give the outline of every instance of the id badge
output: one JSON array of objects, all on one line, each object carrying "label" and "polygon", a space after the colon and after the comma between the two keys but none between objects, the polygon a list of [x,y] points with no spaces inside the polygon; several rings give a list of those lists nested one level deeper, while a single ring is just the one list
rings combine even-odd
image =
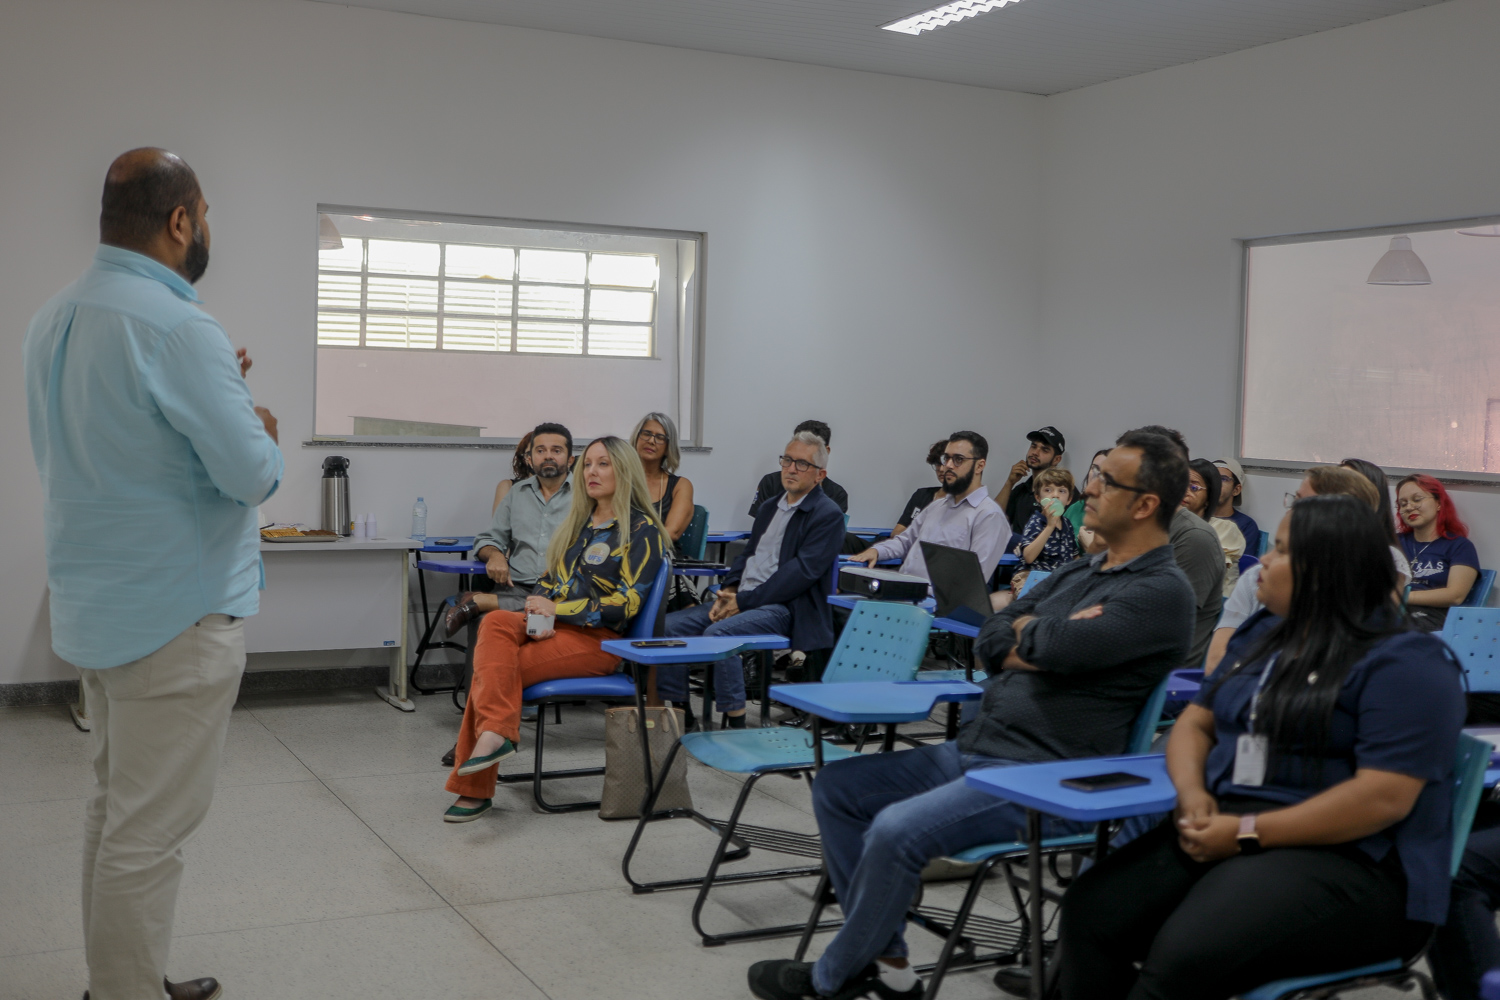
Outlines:
[{"label": "id badge", "polygon": [[1246,733],[1237,737],[1236,752],[1232,780],[1232,784],[1250,787],[1260,787],[1264,782],[1267,768],[1268,740],[1266,736]]}]

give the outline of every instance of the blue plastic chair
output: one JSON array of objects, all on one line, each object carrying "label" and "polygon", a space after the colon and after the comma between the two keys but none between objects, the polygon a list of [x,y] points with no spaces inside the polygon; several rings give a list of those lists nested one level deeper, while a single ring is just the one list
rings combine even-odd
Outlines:
[{"label": "blue plastic chair", "polygon": [[[542,782],[548,780],[603,775],[606,768],[596,767],[543,771],[543,762],[546,715],[545,706],[579,701],[636,702],[644,717],[644,690],[637,682],[633,665],[621,663],[625,670],[602,676],[555,679],[534,684],[522,690],[522,704],[538,706],[532,771],[497,775],[501,783],[532,782],[533,798],[540,810],[555,813],[597,809],[601,802],[593,801],[558,804],[546,802],[542,794]],[[651,639],[658,634],[657,628],[671,576],[671,562],[664,558],[642,608],[631,621],[622,639]],[[648,735],[644,727],[640,727],[643,751],[649,760]]]},{"label": "blue plastic chair", "polygon": [[1466,607],[1454,607],[1449,610],[1442,632],[1437,633],[1447,644],[1457,658],[1467,678],[1469,691],[1474,692],[1500,692],[1500,608]]},{"label": "blue plastic chair", "polygon": [[[1409,961],[1395,959],[1335,973],[1278,980],[1242,994],[1241,1000],[1281,1000],[1303,996],[1315,991],[1318,997],[1331,997],[1342,991],[1384,985],[1408,989],[1414,983],[1421,987],[1423,997],[1436,997],[1436,991],[1429,977],[1412,966],[1427,953],[1425,947]],[[1453,842],[1450,860],[1450,878],[1458,872],[1479,800],[1492,749],[1491,744],[1461,733],[1452,776],[1455,784],[1452,809]]]},{"label": "blue plastic chair", "polygon": [[[792,727],[765,728],[686,733],[675,742],[660,771],[621,864],[624,877],[635,893],[695,887],[699,890],[692,912],[692,923],[705,946],[794,935],[805,930],[801,923],[712,935],[702,929],[701,912],[714,885],[814,876],[822,873],[820,837],[739,823],[749,795],[761,778],[769,774],[811,777],[816,765],[811,733]],[[915,678],[925,654],[932,615],[914,605],[866,600],[855,606],[823,673],[822,682],[909,681]],[[667,818],[690,818],[719,834],[719,843],[704,876],[640,883],[631,876],[630,864],[647,823]],[[728,820],[712,820],[691,809],[655,812],[655,803],[680,748],[701,763],[725,773],[747,775]],[[731,853],[731,843],[737,847],[739,858],[753,848],[810,859],[811,864],[721,875],[718,870]],[[822,750],[825,763],[858,755],[856,751],[824,741]]]},{"label": "blue plastic chair", "polygon": [[1481,608],[1485,606],[1496,577],[1496,570],[1490,569],[1482,569],[1466,598],[1456,607]]},{"label": "blue plastic chair", "polygon": [[[471,662],[468,645],[446,639],[434,641],[432,637],[439,623],[445,620],[447,609],[456,603],[457,595],[452,595],[441,601],[436,614],[429,614],[425,577],[426,572],[457,575],[460,591],[469,589],[471,576],[483,577],[486,572],[486,563],[465,558],[453,560],[418,559],[416,564],[422,613],[424,618],[424,630],[414,651],[415,657],[408,674],[408,687],[424,695],[452,692],[455,705],[459,706],[458,693],[464,688],[464,677]],[[465,653],[466,662],[462,674],[456,678],[451,686],[424,688],[418,682],[418,674],[426,654],[433,649],[451,649]],[[437,551],[468,553],[456,546],[446,546]]]},{"label": "blue plastic chair", "polygon": [[[1008,923],[971,914],[992,868],[1005,861],[1029,856],[1029,846],[1024,840],[977,845],[950,855],[951,860],[978,865],[958,911],[918,904],[907,913],[907,920],[945,940],[937,963],[917,970],[929,976],[923,1000],[934,1000],[947,971],[1011,960],[1025,951],[1029,932],[1028,911],[1007,869],[1003,869],[1020,920]],[[1133,724],[1126,754],[1149,754],[1167,696],[1168,678],[1164,678],[1151,692]],[[1041,843],[1044,854],[1052,855],[1100,848],[1107,844],[1098,833],[1049,838]],[[825,877],[814,897],[815,903],[794,957],[799,961],[805,955],[824,908],[833,900]],[[979,954],[978,947],[989,943],[999,950],[989,954]],[[961,951],[962,959],[954,961],[954,952]]]},{"label": "blue plastic chair", "polygon": [[678,540],[677,547],[683,558],[698,561],[705,560],[707,543],[709,511],[701,505],[695,505],[693,516],[683,534]]},{"label": "blue plastic chair", "polygon": [[1241,556],[1238,562],[1238,571],[1242,574],[1259,563],[1260,555],[1246,554]]}]

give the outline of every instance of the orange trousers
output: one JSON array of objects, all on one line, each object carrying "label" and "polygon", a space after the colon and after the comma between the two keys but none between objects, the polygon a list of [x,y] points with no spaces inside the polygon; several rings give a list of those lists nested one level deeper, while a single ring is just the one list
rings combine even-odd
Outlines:
[{"label": "orange trousers", "polygon": [[[615,670],[620,658],[600,649],[603,640],[617,637],[612,631],[557,623],[553,637],[535,641],[526,635],[526,613],[502,610],[489,613],[480,622],[474,657],[473,672],[455,754],[455,769],[471,756],[481,731],[495,732],[519,745],[519,728],[523,688],[546,680],[607,675]],[[492,798],[497,782],[498,766],[467,776],[450,775],[445,788],[455,794],[482,799]]]}]

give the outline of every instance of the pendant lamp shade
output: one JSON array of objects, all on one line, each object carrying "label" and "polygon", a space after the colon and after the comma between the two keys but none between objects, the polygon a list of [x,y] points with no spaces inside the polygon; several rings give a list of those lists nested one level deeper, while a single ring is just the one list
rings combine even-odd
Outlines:
[{"label": "pendant lamp shade", "polygon": [[1494,224],[1490,225],[1457,230],[1460,235],[1480,237],[1500,237],[1500,224]]},{"label": "pendant lamp shade", "polygon": [[1396,236],[1391,239],[1389,249],[1378,261],[1367,278],[1367,283],[1375,285],[1427,285],[1432,283],[1427,268],[1411,248],[1411,239],[1405,236]]},{"label": "pendant lamp shade", "polygon": [[341,237],[332,219],[326,213],[319,213],[319,238],[318,245],[320,250],[335,249],[341,249],[343,245]]}]

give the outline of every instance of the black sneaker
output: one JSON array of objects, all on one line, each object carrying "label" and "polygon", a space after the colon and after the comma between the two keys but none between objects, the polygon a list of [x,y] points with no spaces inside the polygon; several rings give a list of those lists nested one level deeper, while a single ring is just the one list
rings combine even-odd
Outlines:
[{"label": "black sneaker", "polygon": [[835,994],[827,995],[816,992],[811,979],[812,963],[783,960],[770,960],[756,963],[749,969],[749,984],[752,994],[761,1000],[920,1000],[925,989],[920,979],[911,989],[901,991],[893,989],[880,980],[877,965],[873,962],[845,983]]},{"label": "black sneaker", "polygon": [[1031,971],[1029,966],[1010,966],[999,969],[993,977],[994,984],[1005,994],[1025,1000],[1031,996]]},{"label": "black sneaker", "polygon": [[738,715],[728,715],[724,716],[724,726],[728,729],[745,729],[747,726],[747,713],[743,713]]}]

